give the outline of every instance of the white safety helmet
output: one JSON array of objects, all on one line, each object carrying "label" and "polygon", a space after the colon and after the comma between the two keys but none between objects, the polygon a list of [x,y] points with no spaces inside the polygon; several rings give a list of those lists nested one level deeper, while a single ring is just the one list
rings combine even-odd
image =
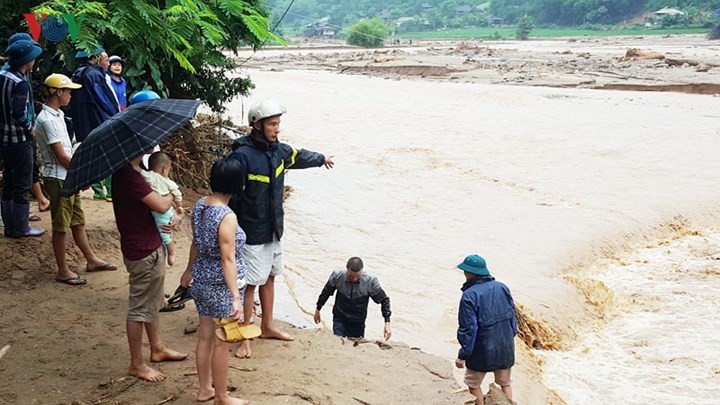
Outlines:
[{"label": "white safety helmet", "polygon": [[248,121],[250,126],[252,126],[257,122],[267,118],[279,116],[287,112],[286,108],[277,102],[273,100],[265,100],[254,105],[249,109],[248,116]]}]

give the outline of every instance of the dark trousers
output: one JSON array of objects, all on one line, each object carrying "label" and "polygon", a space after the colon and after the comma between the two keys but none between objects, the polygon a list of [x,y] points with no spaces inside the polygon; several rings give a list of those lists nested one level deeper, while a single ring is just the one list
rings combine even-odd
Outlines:
[{"label": "dark trousers", "polygon": [[334,335],[343,337],[356,338],[360,338],[364,337],[365,324],[359,324],[343,322],[335,319],[333,321],[333,331]]},{"label": "dark trousers", "polygon": [[38,149],[37,141],[33,139],[31,142],[32,144],[32,157],[33,161],[32,176],[32,184],[36,183],[40,181],[40,170],[39,163],[37,157],[37,147]]},{"label": "dark trousers", "polygon": [[2,153],[4,165],[3,177],[4,181],[2,201],[13,201],[17,204],[29,204],[30,200],[30,193],[32,182],[33,160],[33,149],[31,141],[25,141],[13,146],[2,146]]}]

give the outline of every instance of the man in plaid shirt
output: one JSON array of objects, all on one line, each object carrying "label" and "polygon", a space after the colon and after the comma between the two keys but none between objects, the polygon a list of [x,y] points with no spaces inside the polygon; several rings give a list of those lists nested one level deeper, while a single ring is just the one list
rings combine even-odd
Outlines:
[{"label": "man in plaid shirt", "polygon": [[44,235],[45,230],[29,227],[30,193],[32,182],[34,129],[27,115],[27,103],[30,96],[29,86],[25,76],[33,68],[35,60],[43,50],[34,41],[20,40],[12,44],[6,51],[10,70],[0,72],[0,146],[4,162],[4,183],[2,199],[2,216],[5,221],[5,236],[15,238]]}]

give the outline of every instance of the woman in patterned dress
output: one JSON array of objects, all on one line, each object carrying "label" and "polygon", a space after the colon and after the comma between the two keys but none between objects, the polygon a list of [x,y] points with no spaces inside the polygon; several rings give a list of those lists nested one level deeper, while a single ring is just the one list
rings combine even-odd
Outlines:
[{"label": "woman in patterned dress", "polygon": [[200,390],[196,400],[202,402],[214,399],[214,404],[247,404],[248,401],[228,396],[228,387],[229,344],[216,338],[215,331],[217,327],[212,318],[228,318],[240,321],[242,316],[245,269],[245,265],[240,252],[246,240],[244,231],[238,226],[237,217],[228,206],[231,196],[236,193],[242,173],[241,167],[236,160],[222,158],[213,165],[210,176],[211,195],[200,199],[195,206],[192,213],[193,239],[188,266],[182,276],[181,285],[188,287],[195,302],[199,317],[198,340],[196,350],[196,361]]}]

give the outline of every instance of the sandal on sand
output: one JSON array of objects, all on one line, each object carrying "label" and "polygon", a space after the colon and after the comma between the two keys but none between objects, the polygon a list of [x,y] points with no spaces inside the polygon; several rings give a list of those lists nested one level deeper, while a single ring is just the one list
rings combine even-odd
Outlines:
[{"label": "sandal on sand", "polygon": [[231,319],[214,319],[214,322],[222,326],[215,331],[216,337],[223,342],[232,343],[236,343],[248,339],[259,337],[262,333],[260,327],[254,324],[242,325],[236,321]]},{"label": "sandal on sand", "polygon": [[167,304],[160,308],[159,312],[172,312],[181,310],[185,308],[185,304],[181,303],[179,304]]},{"label": "sandal on sand", "polygon": [[31,214],[29,217],[29,221],[34,222],[41,221],[41,217],[35,214]]},{"label": "sandal on sand", "polygon": [[166,295],[167,301],[170,304],[180,304],[188,301],[194,299],[190,294],[189,289],[182,286],[178,286],[173,295],[171,296]]},{"label": "sandal on sand", "polygon": [[56,278],[55,281],[57,282],[62,283],[73,286],[78,286],[87,284],[87,280],[78,275],[74,277],[60,278]]},{"label": "sandal on sand", "polygon": [[104,262],[104,263],[99,266],[98,266],[91,268],[86,268],[86,272],[92,272],[109,271],[113,271],[117,270],[117,266],[109,262]]}]

